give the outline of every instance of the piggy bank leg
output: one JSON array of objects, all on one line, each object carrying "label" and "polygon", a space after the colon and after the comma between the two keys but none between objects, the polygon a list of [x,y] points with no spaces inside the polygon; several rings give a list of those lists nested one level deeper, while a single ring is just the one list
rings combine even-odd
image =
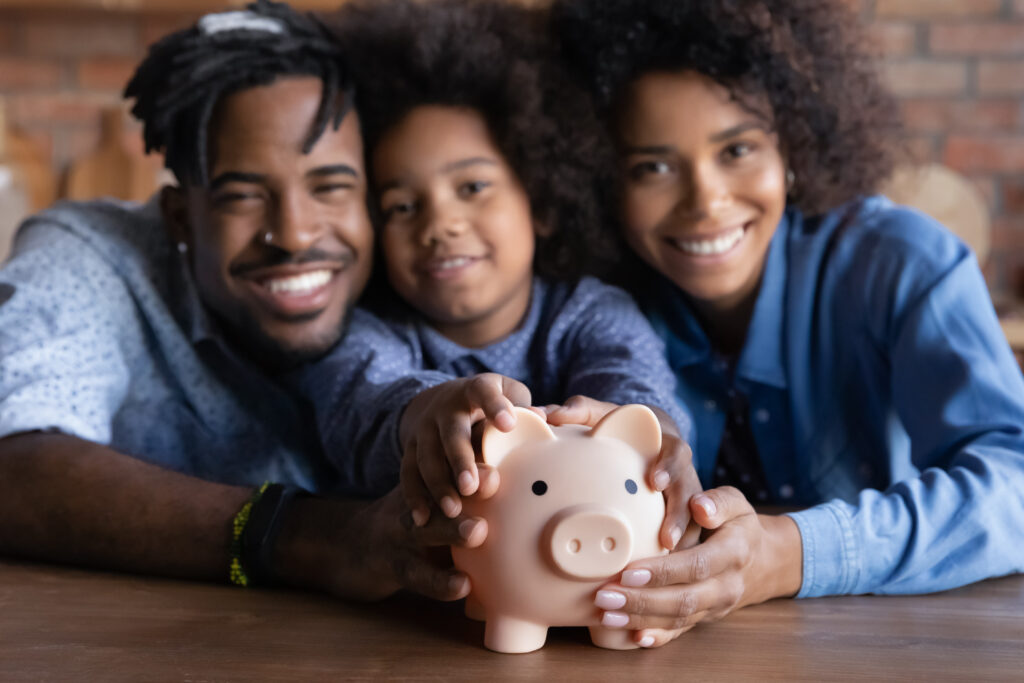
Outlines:
[{"label": "piggy bank leg", "polygon": [[603,648],[621,650],[636,649],[639,647],[632,638],[633,631],[626,629],[612,629],[599,626],[590,626],[589,630],[593,644]]},{"label": "piggy bank leg", "polygon": [[486,616],[484,608],[473,592],[466,597],[465,606],[465,615],[470,619],[478,621],[486,621]]},{"label": "piggy bank leg", "polygon": [[539,649],[544,645],[548,626],[506,616],[489,616],[486,622],[485,631],[485,646],[494,651],[506,653],[525,653]]}]

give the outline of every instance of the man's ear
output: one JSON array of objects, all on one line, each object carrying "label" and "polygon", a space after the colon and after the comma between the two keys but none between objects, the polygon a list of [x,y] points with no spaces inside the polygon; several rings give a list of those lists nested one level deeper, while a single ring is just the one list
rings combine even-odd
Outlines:
[{"label": "man's ear", "polygon": [[188,210],[186,191],[179,186],[165,185],[160,192],[160,207],[166,229],[173,242],[192,247],[192,238]]}]

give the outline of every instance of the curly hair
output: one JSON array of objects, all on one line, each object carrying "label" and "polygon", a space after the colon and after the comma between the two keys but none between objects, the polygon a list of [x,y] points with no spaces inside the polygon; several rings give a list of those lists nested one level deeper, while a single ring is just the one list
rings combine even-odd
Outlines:
[{"label": "curly hair", "polygon": [[[723,85],[735,101],[753,113],[768,117],[779,139],[780,149],[797,182],[790,192],[790,203],[812,216],[874,191],[889,176],[902,151],[898,138],[900,119],[895,99],[884,89],[857,18],[840,0],[556,0],[551,9],[551,30],[561,44],[564,59],[588,82],[600,108],[613,120],[627,85],[645,72],[660,70],[693,70]],[[766,100],[771,112],[761,111]]]},{"label": "curly hair", "polygon": [[496,0],[436,0],[428,3],[409,0],[366,0],[345,5],[332,19],[342,49],[352,64],[359,110],[368,158],[382,137],[414,108],[421,105],[464,107],[480,113],[496,146],[526,191],[537,230],[534,271],[551,280],[573,280],[584,274],[600,274],[613,259],[612,241],[598,223],[606,211],[599,188],[607,186],[602,174],[614,174],[614,152],[587,93],[557,58],[557,50],[546,35],[543,13]]},{"label": "curly hair", "polygon": [[328,30],[314,17],[297,13],[286,4],[265,0],[250,3],[245,10],[205,15],[195,26],[169,35],[154,44],[126,87],[124,97],[136,99],[131,113],[142,122],[146,151],[165,151],[165,164],[180,181],[206,186],[208,182],[208,130],[215,106],[224,97],[238,91],[271,83],[280,76],[318,76],[324,84],[320,107],[302,151],[308,154],[330,122],[336,131],[351,105],[351,86],[343,56]]}]

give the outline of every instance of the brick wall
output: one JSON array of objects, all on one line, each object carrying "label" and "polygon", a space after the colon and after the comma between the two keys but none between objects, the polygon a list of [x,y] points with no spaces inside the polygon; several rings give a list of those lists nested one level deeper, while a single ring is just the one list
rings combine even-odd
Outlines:
[{"label": "brick wall", "polygon": [[[923,160],[942,162],[971,178],[986,198],[993,213],[993,251],[985,270],[990,284],[997,291],[1015,290],[1024,296],[1024,0],[848,0],[871,25],[878,44],[886,56],[884,68],[891,86],[901,98],[914,149]],[[101,108],[118,102],[120,90],[147,45],[160,36],[195,19],[189,15],[122,13],[95,11],[40,11],[0,9],[0,93],[6,97],[12,121],[35,139],[59,170],[96,145]],[[138,145],[135,131],[127,132],[131,142]]]}]

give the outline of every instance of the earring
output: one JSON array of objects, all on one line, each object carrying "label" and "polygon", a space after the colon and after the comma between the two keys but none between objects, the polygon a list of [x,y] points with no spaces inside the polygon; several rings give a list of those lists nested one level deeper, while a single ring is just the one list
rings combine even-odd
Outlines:
[{"label": "earring", "polygon": [[787,191],[791,190],[795,184],[796,178],[795,174],[791,169],[787,169],[785,175],[786,187]]},{"label": "earring", "polygon": [[179,241],[176,246],[179,254],[185,255],[188,251],[188,245],[183,241]]}]

